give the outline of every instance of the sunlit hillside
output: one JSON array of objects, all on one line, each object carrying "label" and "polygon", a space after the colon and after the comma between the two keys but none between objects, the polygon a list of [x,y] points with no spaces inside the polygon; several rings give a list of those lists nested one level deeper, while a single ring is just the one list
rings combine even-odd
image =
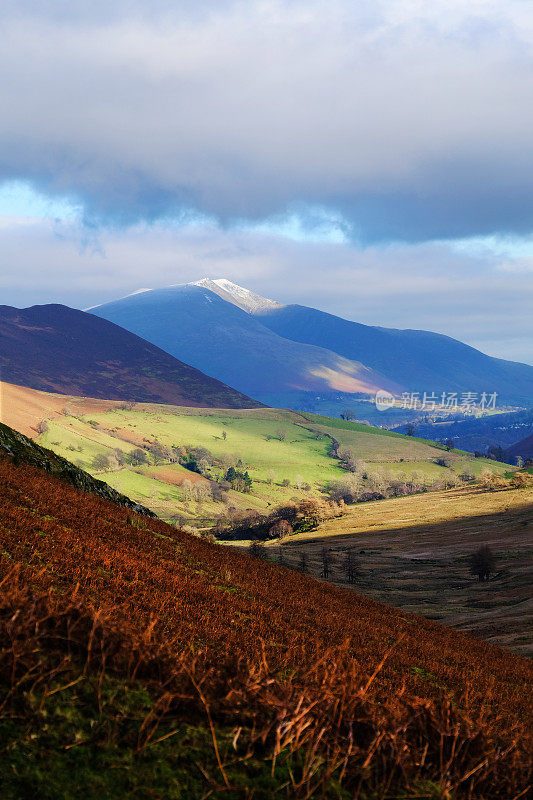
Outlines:
[{"label": "sunlit hillside", "polygon": [[[351,422],[276,409],[220,410],[82,399],[7,386],[2,413],[5,422],[26,431],[44,445],[109,483],[116,489],[155,510],[162,518],[186,521],[200,527],[209,526],[220,516],[227,516],[231,509],[265,511],[291,500],[329,496],[334,489],[339,496],[349,490],[374,496],[394,486],[398,492],[449,487],[478,476],[485,468],[501,475],[511,467],[458,451],[448,452],[434,443]],[[231,467],[251,478],[246,488],[224,480]],[[22,415],[21,409],[31,409],[31,414]]]}]

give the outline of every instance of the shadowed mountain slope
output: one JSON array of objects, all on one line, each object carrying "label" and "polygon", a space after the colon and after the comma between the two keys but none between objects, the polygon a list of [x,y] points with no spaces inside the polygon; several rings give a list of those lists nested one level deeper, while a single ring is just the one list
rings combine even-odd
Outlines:
[{"label": "shadowed mountain slope", "polygon": [[533,434],[530,435],[509,447],[506,453],[509,459],[514,459],[517,457],[521,457],[525,459],[533,459]]},{"label": "shadowed mountain slope", "polygon": [[54,304],[21,309],[0,305],[0,375],[3,381],[40,390],[115,400],[128,400],[205,407],[250,408],[262,405],[201,372],[119,326],[91,314]]},{"label": "shadowed mountain slope", "polygon": [[318,310],[298,305],[283,306],[224,279],[202,279],[198,283],[144,291],[97,307],[91,311],[128,329],[208,373],[246,393],[270,403],[287,403],[294,408],[305,408],[296,397],[297,393],[373,395],[378,387],[396,393],[403,391],[435,393],[439,399],[443,392],[497,393],[499,404],[530,406],[533,395],[533,367],[488,356],[448,336],[424,331],[388,329],[352,322]]},{"label": "shadowed mountain slope", "polygon": [[393,391],[399,389],[393,382],[358,362],[343,357],[319,346],[289,341],[263,325],[260,320],[202,285],[184,285],[139,293],[93,308],[91,312],[124,327],[174,355],[178,353],[189,363],[252,396],[261,398],[263,394],[278,391],[339,391],[353,393],[373,394],[378,387]]},{"label": "shadowed mountain slope", "polygon": [[360,324],[311,308],[297,305],[259,311],[256,318],[279,335],[292,340],[325,347],[349,359],[360,360],[370,367],[411,391],[426,392],[497,392],[501,401],[529,406],[533,397],[533,367],[523,364],[490,357],[463,343],[447,336],[424,331],[391,329]]}]

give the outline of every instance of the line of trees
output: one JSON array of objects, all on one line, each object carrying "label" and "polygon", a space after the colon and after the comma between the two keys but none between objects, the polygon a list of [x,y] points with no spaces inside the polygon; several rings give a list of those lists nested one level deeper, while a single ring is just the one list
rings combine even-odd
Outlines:
[{"label": "line of trees", "polygon": [[[319,554],[319,574],[324,580],[328,580],[332,577],[337,577],[351,585],[355,585],[364,573],[359,559],[352,548],[346,549],[344,553],[340,553],[340,559],[336,559],[336,553],[325,544],[321,548]],[[498,558],[488,545],[482,545],[466,559],[470,575],[477,578],[479,582],[488,582],[497,572]],[[249,552],[251,556],[269,560],[269,550],[262,541],[254,540],[250,543]],[[304,545],[300,550],[293,568],[305,574],[310,572],[308,553]],[[280,546],[277,552],[277,562],[283,566],[292,566],[285,558],[284,548]]]},{"label": "line of trees", "polygon": [[[415,471],[409,474],[405,472],[392,473],[394,472],[381,468],[370,469],[363,461],[357,459],[352,463],[349,459],[343,456],[343,465],[352,464],[352,469],[348,470],[348,474],[337,480],[330,483],[328,489],[329,498],[337,502],[342,501],[347,504],[409,495],[429,491],[439,491],[460,486],[473,480],[475,476],[466,469],[460,476],[451,471],[431,481],[420,471]],[[488,487],[495,488],[500,485],[501,478],[489,470],[483,470],[480,476],[481,482]],[[444,457],[438,460],[440,466],[450,467]]]}]

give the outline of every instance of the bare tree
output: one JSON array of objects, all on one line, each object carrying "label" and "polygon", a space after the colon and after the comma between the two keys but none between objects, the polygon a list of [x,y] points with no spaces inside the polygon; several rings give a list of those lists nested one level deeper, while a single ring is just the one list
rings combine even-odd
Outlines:
[{"label": "bare tree", "polygon": [[469,557],[469,562],[470,574],[478,578],[479,582],[488,581],[490,577],[496,570],[496,558],[492,551],[488,545],[483,545]]},{"label": "bare tree", "polygon": [[188,479],[184,479],[181,484],[181,488],[185,496],[185,500],[191,500],[193,492],[193,486],[192,482]]},{"label": "bare tree", "polygon": [[116,448],[113,452],[113,455],[115,459],[117,464],[119,467],[124,465],[125,461],[125,456],[124,452],[120,448]]},{"label": "bare tree", "polygon": [[43,419],[38,423],[37,428],[38,433],[41,434],[48,432],[49,428],[48,424],[46,419]]},{"label": "bare tree", "polygon": [[281,428],[279,428],[276,433],[277,438],[282,442],[286,439],[286,432]]},{"label": "bare tree", "polygon": [[329,549],[324,546],[321,551],[322,571],[322,578],[327,579],[332,571],[332,555]]},{"label": "bare tree", "polygon": [[274,470],[269,470],[267,474],[267,482],[270,486],[271,485],[275,482],[276,478],[276,474]]},{"label": "bare tree", "polygon": [[293,533],[293,529],[289,522],[284,519],[280,519],[272,525],[269,531],[269,538],[278,538],[280,539],[290,535]]},{"label": "bare tree", "polygon": [[342,570],[349,584],[354,584],[361,573],[360,563],[351,550],[348,550],[342,563]]},{"label": "bare tree", "polygon": [[307,553],[305,550],[302,550],[300,554],[299,564],[298,568],[300,572],[305,574],[309,572]]},{"label": "bare tree", "polygon": [[211,490],[209,484],[201,482],[199,482],[194,485],[192,494],[195,500],[199,503],[207,502],[211,497]]}]

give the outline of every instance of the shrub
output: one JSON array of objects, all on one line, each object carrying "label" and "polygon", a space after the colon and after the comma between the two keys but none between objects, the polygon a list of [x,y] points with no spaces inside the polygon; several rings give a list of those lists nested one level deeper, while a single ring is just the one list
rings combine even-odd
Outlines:
[{"label": "shrub", "polygon": [[460,479],[464,482],[469,482],[473,480],[475,476],[472,473],[465,470],[464,472],[459,475]]},{"label": "shrub", "polygon": [[91,465],[93,470],[98,471],[105,471],[109,469],[110,465],[109,458],[104,454],[96,454],[93,459]]},{"label": "shrub", "polygon": [[482,485],[486,488],[491,489],[495,488],[497,480],[497,475],[492,470],[487,467],[484,467],[481,472],[479,478]]}]

